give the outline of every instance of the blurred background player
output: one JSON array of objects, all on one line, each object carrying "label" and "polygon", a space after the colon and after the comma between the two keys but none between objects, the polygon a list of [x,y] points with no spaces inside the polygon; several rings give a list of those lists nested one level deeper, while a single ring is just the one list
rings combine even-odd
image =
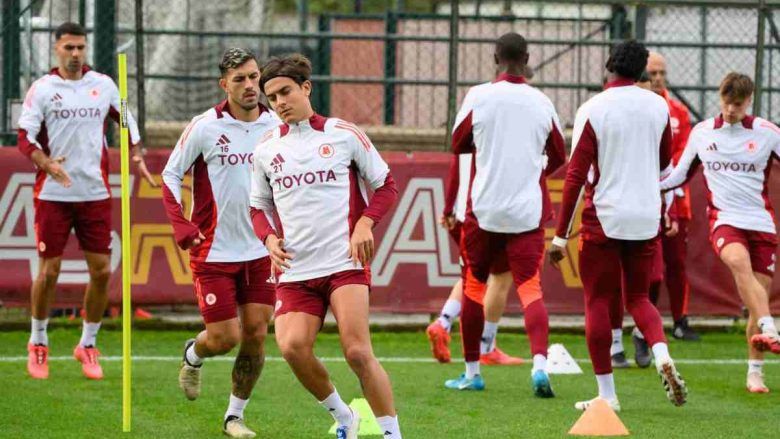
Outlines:
[{"label": "blurred background player", "polygon": [[[623,331],[624,301],[621,287],[621,292],[614,295],[611,302],[610,317],[612,324],[612,344],[610,349],[612,368],[629,368],[630,364],[626,357],[622,339]],[[635,325],[632,332],[632,341],[635,349],[634,356],[635,362],[641,369],[649,366],[652,360],[649,347],[640,331]],[[658,291],[664,278],[664,262],[662,245],[660,241],[656,245],[653,268],[651,272],[650,287],[650,297],[653,302],[653,291]],[[646,69],[635,83],[638,87],[648,90],[652,90],[652,82]],[[676,226],[671,218],[667,218],[670,223],[669,229],[664,231],[664,237],[676,233]],[[656,293],[655,300],[658,297]]]},{"label": "blurred background player", "polygon": [[640,44],[629,40],[614,47],[606,64],[609,80],[604,91],[590,99],[578,109],[575,119],[572,153],[563,190],[562,203],[555,236],[549,251],[551,263],[557,268],[570,234],[575,210],[584,184],[585,204],[581,220],[579,268],[585,296],[586,339],[598,385],[598,397],[576,403],[575,408],[585,411],[596,398],[604,398],[615,411],[621,410],[616,393],[610,358],[611,333],[610,322],[610,306],[615,295],[620,295],[622,285],[627,307],[652,349],[667,396],[676,406],[685,403],[687,390],[669,354],[660,315],[648,298],[651,273],[658,237],[662,207],[659,183],[662,172],[670,171],[672,135],[667,104],[658,96],[634,85],[647,64],[648,51]]},{"label": "blurred background player", "polygon": [[[110,276],[111,232],[111,194],[108,180],[109,162],[104,130],[107,118],[119,122],[120,101],[118,89],[110,77],[93,71],[85,62],[87,47],[85,30],[78,24],[67,22],[56,28],[54,51],[58,66],[32,84],[27,93],[19,122],[18,149],[37,166],[34,200],[36,242],[39,258],[38,272],[33,282],[31,292],[31,336],[29,341],[27,370],[31,377],[41,379],[48,378],[48,342],[47,329],[49,310],[54,297],[61,266],[61,258],[70,233],[73,228],[88,265],[89,279],[84,298],[85,315],[81,339],[73,352],[74,358],[81,363],[84,376],[91,379],[102,379],[103,372],[98,359],[100,354],[96,346],[96,338],[108,301],[107,287]],[[142,176],[156,187],[137,146],[140,140],[137,124],[128,110],[128,123],[132,158]]]},{"label": "blurred background player", "polygon": [[[267,251],[253,231],[249,210],[253,149],[260,138],[281,123],[277,116],[259,103],[260,72],[255,56],[245,49],[233,48],[225,52],[219,65],[220,75],[219,85],[226,92],[226,100],[193,119],[182,134],[163,172],[163,201],[178,244],[182,249],[189,250],[196,296],[206,329],[186,342],[179,377],[179,384],[188,399],[195,400],[200,394],[202,365],[205,358],[225,354],[240,344],[232,372],[232,391],[223,422],[223,431],[230,437],[254,437],[255,433],[245,426],[243,412],[262,370],[264,362],[264,344],[275,301],[274,285],[270,282],[271,264]],[[184,217],[181,191],[184,175],[192,169],[193,206],[190,220]]]},{"label": "blurred background player", "polygon": [[[471,154],[453,155],[445,201],[445,209],[439,223],[445,228],[459,247],[461,239],[462,224],[465,219],[467,184],[460,185],[460,181],[469,182],[468,174],[471,168]],[[426,331],[434,356],[439,362],[446,363],[450,361],[451,355],[449,346],[451,325],[460,314],[462,300],[462,279],[459,279],[453,287],[439,317],[430,324]],[[486,320],[497,326],[505,307],[506,297],[513,281],[507,265],[506,257],[503,253],[493,265],[487,283],[487,291],[485,295],[484,311]],[[496,346],[496,336],[489,340],[482,340],[480,346],[480,365],[517,365],[523,363],[523,359],[509,356]]]},{"label": "blurred background player", "polygon": [[741,299],[750,312],[746,332],[749,346],[747,388],[750,392],[765,393],[769,391],[762,380],[763,352],[770,351],[780,355],[780,337],[769,308],[769,291],[775,269],[776,229],[773,210],[768,195],[768,180],[773,158],[780,154],[780,128],[762,118],[746,115],[751,103],[754,85],[748,76],[732,72],[727,75],[719,85],[721,114],[697,124],[673,173],[660,184],[663,190],[672,190],[687,182],[694,174],[700,164],[704,164],[704,176],[709,197],[708,215],[710,222],[710,239],[714,250],[732,273]]},{"label": "blurred background player", "polygon": [[[701,337],[689,326],[687,313],[690,291],[686,271],[688,225],[691,218],[690,191],[686,185],[674,191],[674,201],[670,209],[674,212],[675,220],[672,224],[669,231],[661,236],[664,267],[664,278],[669,296],[670,307],[674,323],[672,335],[675,339],[686,341],[698,341]],[[646,69],[651,81],[651,90],[665,99],[669,108],[672,131],[672,162],[676,165],[687,143],[691,130],[689,111],[685,105],[673,98],[667,88],[667,70],[665,58],[657,52],[650,52]],[[650,300],[657,306],[661,283],[651,285]]]},{"label": "blurred background player", "polygon": [[[277,301],[275,313],[275,335],[282,354],[300,382],[338,422],[337,438],[357,439],[360,417],[346,405],[331,382],[327,371],[314,354],[313,347],[329,306],[336,319],[345,359],[359,380],[364,394],[386,439],[401,439],[389,377],[373,353],[369,328],[369,267],[375,251],[372,229],[390,209],[397,196],[396,186],[388,167],[366,135],[354,125],[339,119],[322,117],[314,112],[310,99],[312,89],[310,61],[302,55],[295,54],[270,60],[262,69],[261,88],[284,124],[264,138],[255,150],[251,203],[255,231],[265,244],[275,265],[282,271],[277,286]],[[284,236],[281,240],[267,219],[275,207],[278,212]],[[370,201],[365,197],[366,185],[374,191]]]},{"label": "blurred background player", "polygon": [[494,59],[501,72],[493,82],[473,87],[469,90],[458,113],[453,129],[453,154],[472,154],[474,162],[471,174],[460,248],[465,267],[463,278],[464,291],[461,321],[466,372],[456,379],[448,380],[445,387],[459,390],[483,390],[485,385],[479,367],[480,341],[495,339],[495,325],[486,325],[482,307],[491,266],[505,253],[524,310],[525,324],[533,355],[532,384],[534,395],[541,397],[554,397],[546,369],[549,323],[539,278],[544,252],[544,232],[541,225],[553,215],[545,177],[565,162],[564,139],[553,104],[543,93],[527,84],[523,75],[528,59],[527,42],[518,33],[507,33],[496,41]]}]

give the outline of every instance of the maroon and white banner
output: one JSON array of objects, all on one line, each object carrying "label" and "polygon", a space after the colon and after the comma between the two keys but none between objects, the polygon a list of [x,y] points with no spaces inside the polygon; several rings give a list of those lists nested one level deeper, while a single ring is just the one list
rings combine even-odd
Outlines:
[{"label": "maroon and white banner", "polygon": [[[373,282],[371,302],[373,310],[395,312],[438,312],[459,274],[457,247],[436,221],[444,205],[444,182],[449,164],[449,155],[444,153],[407,153],[391,152],[383,154],[389,164],[399,187],[399,201],[375,230],[377,254],[372,266]],[[187,253],[178,249],[161,202],[161,191],[140,178],[131,177],[132,186],[131,219],[133,301],[137,304],[195,303]],[[0,148],[0,299],[7,306],[27,306],[31,282],[38,268],[33,225],[33,193],[34,173],[32,164],[14,148]],[[707,238],[707,226],[704,212],[706,200],[701,176],[696,176],[692,186],[692,204],[694,215],[689,234],[688,271],[692,291],[689,307],[690,314],[733,315],[740,313],[740,301],[729,273],[716,258]],[[582,291],[577,268],[577,239],[571,239],[561,273],[546,265],[542,278],[545,297],[550,313],[583,313]],[[56,300],[58,304],[80,304],[88,277],[86,265],[73,235],[65,251]],[[118,151],[112,149],[110,181],[114,196],[111,302],[120,303],[120,220]],[[163,169],[169,150],[152,150],[146,158],[150,171],[159,173]],[[547,181],[554,203],[560,203],[563,170]],[[780,204],[780,181],[775,173],[770,184],[773,203]],[[779,285],[773,285],[773,310],[780,313]],[[511,295],[509,311],[520,311],[516,295]],[[553,234],[553,224],[547,224],[546,236],[549,242]],[[183,199],[190,204],[189,189],[184,189]],[[667,302],[664,291],[662,302],[664,307]]]}]

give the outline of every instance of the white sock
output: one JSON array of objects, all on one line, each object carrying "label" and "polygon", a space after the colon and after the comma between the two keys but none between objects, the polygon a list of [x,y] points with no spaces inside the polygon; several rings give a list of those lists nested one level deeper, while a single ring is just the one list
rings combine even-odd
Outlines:
[{"label": "white sock", "polygon": [[655,344],[651,347],[656,364],[664,362],[671,359],[668,349],[668,344],[661,342]]},{"label": "white sock", "polygon": [[603,399],[617,399],[614,381],[614,377],[612,373],[607,373],[609,374],[596,375],[599,397]]},{"label": "white sock", "polygon": [[203,359],[195,353],[195,343],[193,343],[185,352],[186,361],[190,366],[197,367],[203,364]]},{"label": "white sock", "polygon": [[34,345],[43,345],[48,346],[48,338],[47,331],[48,319],[39,320],[32,317],[31,322],[31,333],[30,338],[28,342]]},{"label": "white sock", "polygon": [[224,417],[225,420],[230,416],[235,416],[239,418],[243,419],[243,415],[244,409],[248,403],[249,399],[244,400],[237,397],[231,394],[229,400],[229,405]]},{"label": "white sock", "polygon": [[612,329],[612,344],[610,350],[610,355],[613,355],[624,352],[624,349],[622,339],[622,328],[618,328],[616,329]]},{"label": "white sock", "polygon": [[639,331],[638,327],[634,327],[633,331],[632,332],[633,335],[641,339],[644,339],[644,337],[640,330]]},{"label": "white sock", "polygon": [[495,349],[495,340],[498,328],[498,322],[493,322],[485,321],[480,346],[480,354],[487,354],[491,352]]},{"label": "white sock", "polygon": [[758,325],[763,334],[768,334],[777,335],[778,331],[775,325],[774,320],[772,316],[765,316],[758,319]]},{"label": "white sock", "polygon": [[83,326],[82,335],[79,344],[82,346],[96,346],[96,337],[101,325],[101,322],[93,323],[88,322],[84,319]]},{"label": "white sock", "polygon": [[535,354],[533,357],[532,375],[535,371],[540,370],[545,370],[546,368],[547,357],[541,354]]},{"label": "white sock", "polygon": [[347,404],[343,401],[335,388],[334,391],[329,396],[319,403],[327,410],[340,426],[349,426],[352,422],[353,415],[351,410]]},{"label": "white sock", "polygon": [[479,361],[475,361],[471,362],[466,362],[466,378],[468,379],[475,378],[473,377],[480,374],[480,365]]},{"label": "white sock", "polygon": [[443,327],[448,331],[450,331],[453,321],[459,316],[461,308],[461,302],[456,300],[448,299],[443,307],[440,315],[438,320]]},{"label": "white sock", "polygon": [[755,372],[762,373],[762,369],[764,362],[763,360],[752,360],[752,359],[748,361],[748,374],[753,373]]},{"label": "white sock", "polygon": [[399,425],[397,416],[384,416],[376,418],[377,422],[382,430],[384,439],[400,439],[402,438]]}]

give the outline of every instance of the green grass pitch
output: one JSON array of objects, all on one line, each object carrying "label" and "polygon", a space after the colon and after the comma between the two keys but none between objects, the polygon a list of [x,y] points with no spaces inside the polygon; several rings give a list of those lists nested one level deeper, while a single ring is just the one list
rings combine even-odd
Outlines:
[{"label": "green grass pitch", "polygon": [[[133,332],[133,355],[143,357],[133,362],[133,433],[121,434],[121,361],[103,361],[106,379],[94,383],[81,377],[79,365],[69,358],[50,361],[50,378],[44,382],[27,378],[24,361],[27,332],[2,332],[0,340],[0,438],[84,438],[133,437],[142,438],[221,437],[221,420],[229,398],[231,361],[207,361],[204,367],[202,396],[195,402],[187,401],[177,386],[178,360],[184,340],[194,335],[188,332],[143,330]],[[444,389],[443,381],[462,373],[462,365],[401,361],[405,358],[430,358],[424,333],[376,333],[372,336],[377,356],[397,359],[383,363],[392,380],[404,438],[532,438],[563,437],[580,414],[572,408],[575,401],[595,396],[596,386],[589,363],[581,363],[584,375],[552,376],[556,398],[542,401],[533,397],[529,384],[530,365],[511,367],[482,367],[488,389],[478,393],[461,393]],[[746,363],[714,360],[743,360],[746,350],[741,334],[709,333],[701,343],[671,342],[671,353],[679,361],[678,367],[690,387],[689,404],[679,409],[667,401],[654,369],[616,370],[616,381],[623,412],[619,415],[635,438],[691,438],[772,437],[780,424],[780,363],[775,356],[765,367],[767,383],[774,393],[753,396],[744,390]],[[300,386],[282,360],[271,336],[268,350],[269,360],[245,414],[248,424],[263,438],[327,438],[332,420]],[[345,363],[329,360],[326,364],[341,395],[348,401],[361,396],[359,384]],[[50,332],[51,356],[68,357],[79,336],[77,329],[57,329]],[[576,359],[588,358],[583,336],[552,334],[551,343],[563,343]],[[528,342],[523,334],[502,334],[499,345],[510,354],[528,357]],[[121,355],[121,332],[103,331],[97,341],[105,357]],[[316,352],[323,357],[341,356],[336,334],[321,334]],[[454,352],[459,352],[459,337],[453,337]],[[631,352],[629,337],[624,341]]]}]

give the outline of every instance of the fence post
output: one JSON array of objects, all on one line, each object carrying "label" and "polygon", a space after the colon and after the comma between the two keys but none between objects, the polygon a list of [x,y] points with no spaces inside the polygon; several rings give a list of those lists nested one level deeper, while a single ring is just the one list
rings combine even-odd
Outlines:
[{"label": "fence post", "polygon": [[138,113],[136,117],[141,137],[141,139],[145,139],[145,59],[144,36],[143,13],[143,0],[135,0],[135,29],[136,63],[137,107]]},{"label": "fence post", "polygon": [[[115,55],[116,51],[116,5],[115,0],[95,1],[94,26],[94,33],[93,35],[95,70],[116,79]],[[113,130],[107,130],[106,135],[107,144],[111,146],[114,142]]]},{"label": "fence post", "polygon": [[635,24],[635,28],[634,37],[640,41],[644,41],[646,37],[646,28],[648,16],[648,7],[643,5],[636,6]]},{"label": "fence post", "polygon": [[114,0],[98,1],[95,5],[94,42],[94,52],[95,66],[96,70],[113,78],[116,78],[115,66],[116,38],[116,5]]},{"label": "fence post", "polygon": [[610,40],[620,40],[624,39],[630,35],[630,23],[628,20],[628,15],[625,6],[614,4],[616,5],[612,5],[610,24]]},{"label": "fence post", "polygon": [[2,120],[0,120],[0,132],[8,135],[1,139],[4,144],[16,144],[15,137],[10,132],[9,120],[10,116],[9,100],[20,98],[20,78],[19,67],[21,59],[20,52],[20,35],[21,31],[19,23],[20,7],[20,0],[3,0],[3,17],[2,28],[4,29],[2,37],[3,45],[3,66],[2,93],[0,97],[0,107]]},{"label": "fence post", "polygon": [[[331,46],[331,39],[322,37],[319,37],[317,41],[317,49],[315,61],[316,74],[324,79],[314,84],[313,95],[314,107],[318,113],[325,115],[330,115],[330,91],[331,83],[329,80],[331,72],[330,68],[331,66],[330,56]],[[326,14],[320,14],[318,18],[318,33],[330,33],[330,16]]]},{"label": "fence post", "polygon": [[[384,61],[385,78],[384,103],[384,121],[386,125],[393,125],[395,118],[395,85],[393,81],[396,76],[396,40],[387,39],[385,40]],[[387,11],[385,18],[385,30],[386,36],[391,36],[397,33],[398,16],[395,12]]]},{"label": "fence post", "polygon": [[[304,33],[308,30],[308,11],[309,9],[308,0],[297,0],[298,27],[299,32]],[[299,42],[300,46],[299,51],[301,53],[305,53],[306,45],[306,38],[301,37]]]},{"label": "fence post", "polygon": [[446,132],[446,142],[444,146],[445,151],[448,150],[451,143],[451,136],[452,128],[456,116],[457,94],[458,47],[459,33],[459,15],[458,0],[451,0],[449,52],[448,79],[448,100]]},{"label": "fence post", "polygon": [[79,0],[78,10],[79,18],[79,23],[82,27],[86,27],[86,0]]},{"label": "fence post", "polygon": [[757,116],[761,113],[763,78],[763,64],[765,40],[766,18],[767,20],[766,1],[764,0],[760,0],[758,6],[758,27],[755,63],[755,87],[753,107],[753,115]]}]

